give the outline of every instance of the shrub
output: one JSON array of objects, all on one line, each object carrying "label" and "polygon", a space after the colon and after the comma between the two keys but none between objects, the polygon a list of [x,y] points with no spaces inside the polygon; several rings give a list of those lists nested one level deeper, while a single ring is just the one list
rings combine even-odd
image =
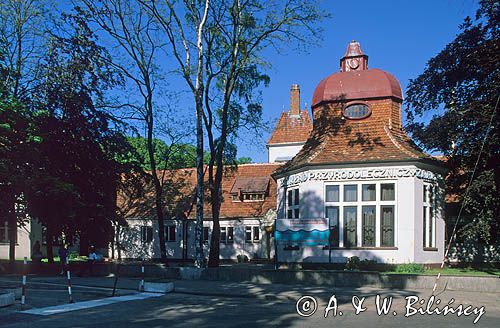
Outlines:
[{"label": "shrub", "polygon": [[237,255],[237,259],[238,263],[244,263],[249,261],[248,257],[246,255],[240,254],[241,255]]},{"label": "shrub", "polygon": [[396,270],[396,272],[401,273],[423,273],[424,271],[425,270],[423,265],[422,264],[410,263],[408,264],[403,264],[397,265]]},{"label": "shrub", "polygon": [[346,265],[346,269],[349,270],[359,270],[360,268],[360,258],[356,256],[351,256],[353,257],[348,258]]},{"label": "shrub", "polygon": [[360,269],[365,270],[376,270],[377,268],[377,260],[363,259],[365,260],[360,261],[359,265]]}]

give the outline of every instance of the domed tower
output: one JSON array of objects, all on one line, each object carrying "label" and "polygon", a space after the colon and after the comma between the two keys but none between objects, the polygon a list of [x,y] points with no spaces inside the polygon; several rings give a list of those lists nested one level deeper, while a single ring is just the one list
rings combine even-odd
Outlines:
[{"label": "domed tower", "polygon": [[[438,263],[442,259],[444,240],[444,223],[442,219],[441,188],[439,183],[444,172],[442,164],[417,147],[403,129],[402,112],[403,95],[399,82],[391,73],[378,69],[368,69],[368,56],[364,54],[359,43],[352,40],[340,62],[340,71],[332,74],[320,81],[315,90],[312,101],[313,129],[308,139],[298,154],[275,172],[273,176],[277,181],[279,190],[278,205],[277,236],[278,246],[278,254],[284,262],[300,262],[304,253],[317,254],[307,260],[323,262],[330,261],[337,255],[363,256],[382,262],[398,263],[407,262]],[[301,226],[301,235],[289,227]],[[307,230],[314,231],[314,237],[308,236]]]}]

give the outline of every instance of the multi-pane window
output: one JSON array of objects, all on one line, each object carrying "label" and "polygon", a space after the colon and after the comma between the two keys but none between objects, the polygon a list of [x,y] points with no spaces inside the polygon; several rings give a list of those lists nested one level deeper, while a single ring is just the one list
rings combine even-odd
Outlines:
[{"label": "multi-pane window", "polygon": [[384,201],[394,201],[395,199],[395,190],[394,183],[385,183],[380,185],[381,193],[381,200]]},{"label": "multi-pane window", "polygon": [[258,242],[260,239],[260,228],[257,226],[245,226],[245,242],[247,243]]},{"label": "multi-pane window", "polygon": [[208,244],[209,240],[209,227],[203,227],[203,242],[207,244]]},{"label": "multi-pane window", "polygon": [[152,241],[153,237],[153,228],[150,226],[142,226],[140,227],[141,233],[141,242],[144,243],[149,243]]},{"label": "multi-pane window", "polygon": [[375,201],[376,199],[376,185],[374,184],[363,184],[362,187],[362,200],[365,201]]},{"label": "multi-pane window", "polygon": [[233,243],[234,241],[234,227],[221,227],[220,230],[221,231],[220,238],[220,242],[223,243]]},{"label": "multi-pane window", "polygon": [[339,247],[339,207],[337,206],[327,206],[326,209],[326,215],[329,220],[329,242],[330,246],[335,247]]},{"label": "multi-pane window", "polygon": [[424,248],[435,248],[436,243],[435,236],[435,203],[436,199],[435,194],[435,187],[429,184],[424,184],[423,189],[423,244]]},{"label": "multi-pane window", "polygon": [[362,247],[375,247],[376,243],[376,206],[362,206]]},{"label": "multi-pane window", "polygon": [[165,238],[167,242],[175,242],[176,240],[176,229],[175,225],[169,225],[165,227]]},{"label": "multi-pane window", "polygon": [[299,217],[299,190],[300,189],[297,188],[293,189],[289,189],[287,192],[287,218],[290,219],[296,218],[297,220]]},{"label": "multi-pane window", "polygon": [[232,197],[232,201],[264,201],[265,199],[265,193],[243,193],[241,196],[237,194],[233,194]]},{"label": "multi-pane window", "polygon": [[381,247],[394,247],[394,228],[395,224],[394,219],[394,205],[382,205],[381,208],[381,219],[380,217],[381,225]]},{"label": "multi-pane window", "polygon": [[[2,222],[1,220],[0,222],[0,243],[9,243],[8,228],[8,222],[6,221]],[[17,233],[16,234],[17,236]]]},{"label": "multi-pane window", "polygon": [[357,185],[344,185],[344,202],[356,202],[357,200]]},{"label": "multi-pane window", "polygon": [[344,247],[357,247],[357,206],[345,206],[344,209]]},{"label": "multi-pane window", "polygon": [[330,246],[335,247],[353,248],[356,247],[395,247],[395,183],[382,183],[374,182],[372,183],[354,183],[331,185],[325,185],[325,215],[328,219],[330,223]]},{"label": "multi-pane window", "polygon": [[325,202],[339,202],[339,185],[327,185],[326,188]]}]

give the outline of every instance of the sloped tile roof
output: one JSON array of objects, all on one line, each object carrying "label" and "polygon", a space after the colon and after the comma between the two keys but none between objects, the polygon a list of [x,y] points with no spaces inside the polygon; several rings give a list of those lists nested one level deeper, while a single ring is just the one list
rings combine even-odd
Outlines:
[{"label": "sloped tile roof", "polygon": [[[275,163],[264,164],[242,164],[235,168],[226,167],[222,184],[222,194],[223,200],[220,210],[220,219],[263,217],[268,211],[276,208],[276,182],[270,178],[272,173],[283,164]],[[168,198],[168,189],[165,198],[166,207],[164,212],[168,216],[173,215],[179,217],[186,213],[191,220],[196,217],[195,193],[196,189],[196,168],[190,168],[170,171],[166,171],[166,186],[172,190],[180,190],[176,197]],[[155,218],[154,194],[152,185],[142,178],[142,196],[123,190],[118,193],[117,202],[118,208],[124,218]],[[232,195],[233,187],[237,181],[244,182],[246,187],[248,181],[255,181],[258,189],[262,189],[266,183],[266,193],[264,201],[232,201]],[[208,175],[205,171],[205,192],[204,219],[212,218],[210,200],[210,193],[207,185]]]},{"label": "sloped tile roof", "polygon": [[277,170],[274,175],[277,176],[307,165],[332,164],[397,161],[424,160],[442,167],[442,163],[424,152],[415,144],[402,128],[397,118],[392,123],[390,118],[394,111],[399,111],[399,107],[395,106],[391,99],[374,100],[371,104],[372,113],[370,117],[360,120],[349,120],[344,118],[341,113],[342,104],[333,104],[323,107],[320,112],[315,114],[315,127],[310,137],[296,156]]},{"label": "sloped tile roof", "polygon": [[279,119],[276,127],[267,144],[269,145],[276,144],[296,142],[305,142],[308,138],[312,129],[312,123],[309,114],[307,110],[301,110],[299,115],[293,115],[289,112],[283,112]]}]

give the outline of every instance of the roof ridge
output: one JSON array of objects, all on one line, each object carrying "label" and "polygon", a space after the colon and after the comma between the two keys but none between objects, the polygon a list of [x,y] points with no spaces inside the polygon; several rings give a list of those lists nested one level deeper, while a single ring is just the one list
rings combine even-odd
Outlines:
[{"label": "roof ridge", "polygon": [[402,151],[408,155],[413,158],[415,157],[415,154],[408,150],[403,147],[394,137],[385,124],[384,125],[384,130],[391,141],[398,149]]}]

